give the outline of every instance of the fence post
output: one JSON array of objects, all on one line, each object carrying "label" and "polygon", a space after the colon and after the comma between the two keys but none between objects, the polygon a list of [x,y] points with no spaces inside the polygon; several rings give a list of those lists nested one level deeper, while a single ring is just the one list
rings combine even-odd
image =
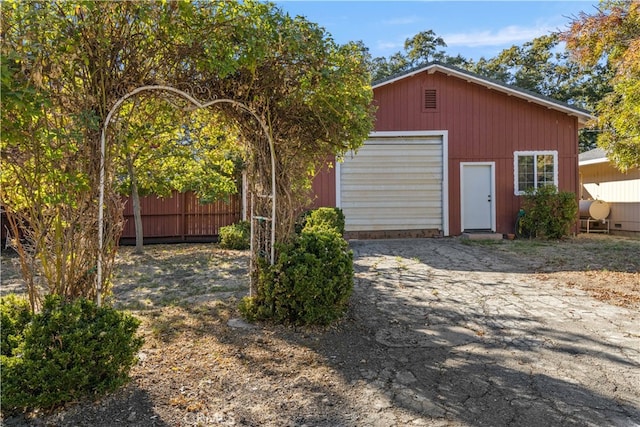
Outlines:
[{"label": "fence post", "polygon": [[186,199],[187,192],[182,192],[181,195],[181,204],[182,202],[181,211],[181,238],[183,242],[186,241],[187,227],[187,217],[186,213],[187,207],[187,197]]}]

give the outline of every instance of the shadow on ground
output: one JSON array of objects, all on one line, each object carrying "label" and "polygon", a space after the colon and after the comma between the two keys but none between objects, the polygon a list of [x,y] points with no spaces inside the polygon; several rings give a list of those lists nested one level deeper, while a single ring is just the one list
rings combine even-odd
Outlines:
[{"label": "shadow on ground", "polygon": [[[640,338],[637,334],[637,312],[600,303],[584,295],[539,282],[529,273],[536,267],[498,246],[468,245],[453,239],[431,240],[350,242],[355,254],[356,281],[349,311],[340,323],[326,329],[285,327],[265,324],[230,327],[227,320],[238,316],[237,303],[246,288],[246,268],[223,257],[200,261],[185,253],[178,260],[162,253],[148,258],[131,259],[131,280],[125,280],[116,292],[119,304],[135,311],[143,320],[147,341],[142,362],[134,369],[133,382],[121,392],[97,403],[82,403],[50,417],[35,420],[33,425],[113,425],[112,415],[119,425],[139,426],[154,425],[326,426],[551,426],[636,426],[640,424]],[[145,297],[153,304],[138,307]],[[560,263],[553,268],[576,268]]]},{"label": "shadow on ground", "polygon": [[[447,420],[471,426],[547,426],[552,425],[599,426],[606,425],[631,426],[640,424],[640,408],[637,391],[639,363],[620,356],[628,351],[637,353],[637,348],[620,347],[585,336],[547,327],[536,327],[530,320],[507,316],[460,318],[460,312],[434,308],[428,310],[429,316],[442,319],[443,323],[430,325],[422,321],[426,316],[424,308],[388,294],[372,296],[371,282],[359,281],[356,297],[383,299],[386,304],[404,306],[404,312],[414,310],[417,317],[414,322],[407,322],[381,310],[372,311],[364,306],[364,301],[355,302],[348,319],[338,329],[327,334],[319,346],[327,359],[351,383],[363,383],[377,389],[370,409],[376,416],[388,420],[389,425],[399,425],[397,416],[389,417],[388,408],[397,407],[414,414],[421,421]],[[496,321],[502,323],[517,323],[530,326],[517,331],[523,336],[512,340],[496,339],[502,329],[492,330],[490,323]],[[466,324],[466,319],[487,328],[476,332]],[[588,379],[588,383],[581,383],[580,378]]]},{"label": "shadow on ground", "polygon": [[[628,426],[640,424],[640,336],[634,334],[633,317],[626,323],[619,318],[631,312],[598,304],[588,307],[589,299],[582,299],[571,305],[571,295],[545,295],[551,288],[521,282],[507,283],[509,279],[503,275],[484,277],[475,274],[484,260],[461,247],[441,246],[430,242],[421,250],[405,242],[386,243],[359,242],[355,245],[356,285],[349,317],[337,329],[326,334],[317,348],[349,382],[373,386],[378,392],[371,404],[372,420],[388,418],[389,425],[401,423],[389,416],[390,408],[397,407],[415,414],[417,422],[446,420],[472,426],[533,425],[611,425]],[[424,264],[433,269],[450,271],[461,267],[474,274],[446,278],[430,275]],[[461,261],[451,268],[451,257],[443,252],[462,248]],[[515,270],[495,260],[487,271],[510,272]],[[591,312],[611,309],[600,318]],[[561,300],[556,305],[544,303],[552,299]],[[564,308],[573,313],[553,313]],[[623,325],[621,330],[611,326],[616,323]]]},{"label": "shadow on ground", "polygon": [[[155,411],[154,404],[146,391],[131,384],[96,402],[83,402],[69,406],[69,410],[59,411],[55,414],[45,417],[36,417],[28,419],[21,415],[3,419],[3,425],[8,427],[27,426],[75,426],[79,427],[110,426],[123,425],[133,427],[170,427]],[[135,406],[130,405],[135,401]]]}]

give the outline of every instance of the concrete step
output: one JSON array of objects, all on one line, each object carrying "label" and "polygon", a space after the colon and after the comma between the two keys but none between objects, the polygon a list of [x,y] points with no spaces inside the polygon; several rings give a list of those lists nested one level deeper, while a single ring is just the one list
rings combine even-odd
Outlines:
[{"label": "concrete step", "polygon": [[465,232],[461,235],[463,239],[476,240],[499,240],[503,239],[503,235],[501,233],[487,232]]}]

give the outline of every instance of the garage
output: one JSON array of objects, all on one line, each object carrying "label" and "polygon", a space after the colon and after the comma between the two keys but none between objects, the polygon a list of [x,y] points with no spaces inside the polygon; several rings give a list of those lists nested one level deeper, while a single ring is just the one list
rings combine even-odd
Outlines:
[{"label": "garage", "polygon": [[365,232],[401,232],[397,236],[404,236],[409,231],[433,234],[448,234],[446,207],[446,190],[443,179],[446,174],[446,132],[412,132],[401,134],[386,132],[375,132],[355,154],[348,154],[338,167],[336,184],[337,190],[337,204],[344,212],[346,219],[345,230],[353,236]]},{"label": "garage", "polygon": [[[372,238],[419,237],[459,235],[466,231],[493,231],[496,235],[513,233],[514,221],[521,205],[518,177],[526,172],[516,160],[522,158],[524,169],[541,154],[560,191],[578,192],[577,147],[578,130],[593,118],[587,111],[509,86],[505,86],[479,75],[437,63],[433,63],[407,73],[372,84],[375,109],[374,131],[367,142],[352,156],[347,154],[345,161],[333,167],[333,157],[316,175],[313,186],[312,207],[341,207],[346,215],[346,232],[349,238]],[[541,185],[534,174],[524,185]]]}]

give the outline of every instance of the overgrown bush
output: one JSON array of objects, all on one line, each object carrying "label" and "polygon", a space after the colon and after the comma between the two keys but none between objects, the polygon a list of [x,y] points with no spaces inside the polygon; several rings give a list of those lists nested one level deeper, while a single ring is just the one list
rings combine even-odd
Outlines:
[{"label": "overgrown bush", "polygon": [[227,226],[221,227],[219,231],[220,248],[242,250],[250,248],[250,225],[248,221],[240,221],[240,222]]},{"label": "overgrown bush", "polygon": [[575,194],[570,192],[558,192],[555,186],[544,186],[534,190],[529,191],[523,196],[522,207],[525,212],[523,217],[520,220],[520,224],[523,234],[538,238],[557,239],[570,234],[571,227],[575,222],[577,218],[578,206]]},{"label": "overgrown bush", "polygon": [[326,325],[339,318],[346,309],[353,287],[353,254],[348,248],[347,242],[334,230],[315,228],[303,230],[290,244],[282,245],[278,250],[279,256],[274,266],[262,265],[257,297],[244,299],[240,306],[242,312],[248,320],[268,319],[280,322],[309,325],[314,324]]},{"label": "overgrown bush", "polygon": [[29,302],[26,299],[17,297],[15,294],[10,294],[0,299],[0,330],[1,338],[0,355],[10,356],[15,348],[24,340],[24,331],[27,325],[32,320],[32,314]]},{"label": "overgrown bush", "polygon": [[58,296],[47,296],[41,312],[34,315],[24,330],[23,339],[10,355],[2,354],[2,387],[1,394],[3,411],[10,412],[32,408],[51,408],[86,396],[97,395],[114,390],[127,381],[129,371],[136,361],[136,355],[144,341],[135,334],[140,322],[133,317],[109,307],[98,307],[92,302],[81,298],[68,303]]},{"label": "overgrown bush", "polygon": [[302,230],[307,230],[320,228],[334,230],[340,235],[344,235],[345,221],[345,216],[340,208],[322,207],[311,211],[306,215]]}]

